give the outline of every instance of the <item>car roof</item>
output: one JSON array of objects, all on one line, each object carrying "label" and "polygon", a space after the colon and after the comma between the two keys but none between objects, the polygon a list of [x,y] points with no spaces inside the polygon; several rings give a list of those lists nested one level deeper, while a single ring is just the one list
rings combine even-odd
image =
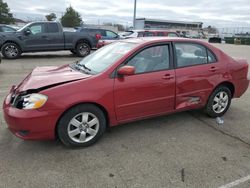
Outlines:
[{"label": "car roof", "polygon": [[138,38],[134,38],[124,39],[123,41],[132,43],[143,44],[150,43],[167,42],[184,42],[197,43],[201,43],[205,44],[207,43],[201,40],[195,39],[184,38],[176,37],[140,37]]},{"label": "car roof", "polygon": [[146,30],[128,30],[124,32],[161,32],[174,33],[178,33],[174,31],[164,30],[150,30],[144,29]]}]

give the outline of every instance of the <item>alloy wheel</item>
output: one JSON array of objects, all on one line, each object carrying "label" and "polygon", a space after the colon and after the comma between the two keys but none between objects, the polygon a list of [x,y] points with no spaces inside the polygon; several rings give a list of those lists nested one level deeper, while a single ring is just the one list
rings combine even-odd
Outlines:
[{"label": "alloy wheel", "polygon": [[68,134],[70,138],[71,139],[75,142],[79,143],[83,143],[87,142],[91,140],[95,137],[98,132],[99,128],[99,121],[97,117],[93,114],[88,112],[78,113],[75,117],[74,116],[71,120],[68,125]]},{"label": "alloy wheel", "polygon": [[223,91],[219,92],[215,95],[215,96],[213,100],[213,106],[212,104],[213,110],[214,112],[218,114],[223,112],[227,107],[229,102],[229,97],[227,93]]}]

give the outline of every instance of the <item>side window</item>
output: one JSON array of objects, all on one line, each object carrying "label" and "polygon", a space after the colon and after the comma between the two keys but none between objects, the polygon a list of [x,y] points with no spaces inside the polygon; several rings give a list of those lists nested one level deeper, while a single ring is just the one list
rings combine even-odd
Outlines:
[{"label": "side window", "polygon": [[15,29],[13,29],[9,27],[3,26],[2,29],[3,32],[15,32]]},{"label": "side window", "polygon": [[35,36],[35,34],[44,33],[45,33],[45,31],[44,24],[34,24],[30,26],[30,29],[33,35],[34,34]]},{"label": "side window", "polygon": [[139,32],[138,35],[138,37],[143,37],[144,35],[144,33],[143,32]]},{"label": "side window", "polygon": [[165,33],[163,32],[157,32],[157,36],[165,36]]},{"label": "side window", "polygon": [[216,57],[214,55],[211,51],[207,49],[208,58],[208,62],[211,63],[213,63],[217,61]]},{"label": "side window", "polygon": [[184,67],[188,66],[199,65],[208,63],[207,52],[206,48],[203,46],[198,44],[186,43],[176,43],[175,46],[176,55],[177,63],[177,67]]},{"label": "side window", "polygon": [[168,33],[168,37],[177,37],[179,36],[175,33]]},{"label": "side window", "polygon": [[106,33],[107,37],[114,38],[118,37],[117,36],[114,32],[110,31],[106,31]]},{"label": "side window", "polygon": [[133,66],[135,67],[135,71],[138,75],[138,73],[143,73],[157,71],[169,69],[170,62],[169,51],[169,46],[167,45],[161,45],[159,46],[155,46],[147,48],[144,50],[135,55],[127,64],[128,65]]},{"label": "side window", "polygon": [[103,30],[98,31],[102,34],[100,35],[106,37],[107,35],[105,31]]},{"label": "side window", "polygon": [[58,23],[52,23],[48,24],[48,33],[58,33],[59,32],[59,28],[57,24]]},{"label": "side window", "polygon": [[145,32],[144,35],[144,37],[149,37],[154,36],[156,35],[152,32]]}]

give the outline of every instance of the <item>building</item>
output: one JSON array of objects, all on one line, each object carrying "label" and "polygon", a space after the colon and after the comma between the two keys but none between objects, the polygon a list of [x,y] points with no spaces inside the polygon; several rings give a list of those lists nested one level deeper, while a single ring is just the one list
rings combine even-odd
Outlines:
[{"label": "building", "polygon": [[195,22],[179,21],[163,20],[155,19],[139,18],[135,20],[135,28],[133,28],[137,30],[148,29],[160,29],[169,30],[177,32],[181,34],[188,35],[199,35],[199,33],[202,33],[202,27],[203,23],[201,22]]},{"label": "building", "polygon": [[195,22],[177,21],[163,20],[153,19],[141,18],[137,18],[135,22],[135,29],[139,29],[137,30],[144,29],[151,29],[149,28],[156,29],[193,29],[202,29],[203,22]]}]

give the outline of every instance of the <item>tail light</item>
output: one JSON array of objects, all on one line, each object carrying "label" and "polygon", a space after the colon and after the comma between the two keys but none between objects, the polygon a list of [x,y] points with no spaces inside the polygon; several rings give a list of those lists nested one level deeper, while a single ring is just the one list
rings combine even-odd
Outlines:
[{"label": "tail light", "polygon": [[97,40],[99,40],[103,37],[99,34],[96,34],[95,36]]}]

